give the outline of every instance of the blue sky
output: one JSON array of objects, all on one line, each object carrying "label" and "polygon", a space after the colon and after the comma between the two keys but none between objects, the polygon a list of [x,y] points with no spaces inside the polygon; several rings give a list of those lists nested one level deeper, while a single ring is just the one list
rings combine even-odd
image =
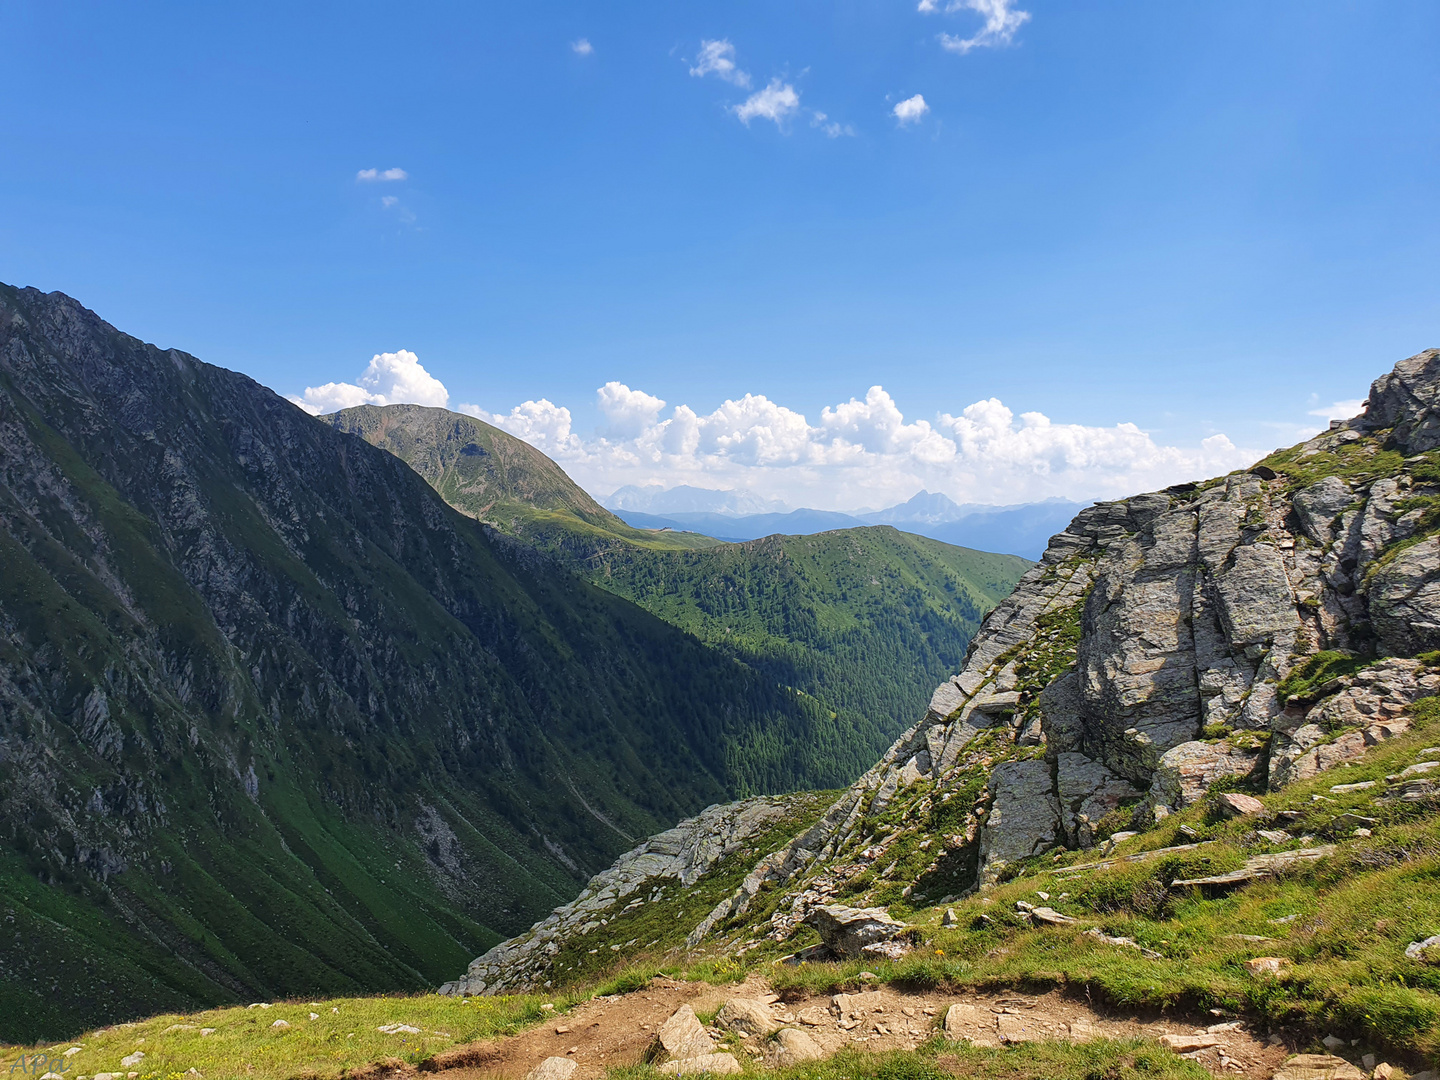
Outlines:
[{"label": "blue sky", "polygon": [[1440,6],[1433,3],[1067,3],[1015,0],[766,3],[395,5],[5,4],[0,10],[7,69],[0,90],[0,280],[69,292],[128,332],[239,370],[288,395],[338,382],[387,400],[439,398],[496,420],[548,450],[597,493],[634,481],[751,487],[797,504],[842,507],[902,500],[921,485],[978,501],[1110,495],[1223,468],[1297,438],[1400,358],[1440,342],[1435,252],[1440,249]]}]

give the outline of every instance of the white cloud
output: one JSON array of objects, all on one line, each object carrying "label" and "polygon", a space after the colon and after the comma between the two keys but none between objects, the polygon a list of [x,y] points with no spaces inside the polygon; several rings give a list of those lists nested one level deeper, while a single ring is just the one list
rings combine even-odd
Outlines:
[{"label": "white cloud", "polygon": [[288,399],[312,415],[331,412],[364,404],[386,405],[406,403],[444,408],[448,405],[449,395],[444,385],[425,370],[414,353],[407,350],[400,350],[394,353],[376,354],[358,380],[358,384],[330,382],[318,387],[307,387],[302,395],[287,395]]},{"label": "white cloud", "polygon": [[664,400],[642,391],[634,390],[616,380],[607,383],[597,391],[597,403],[601,411],[608,419],[614,432],[633,436],[656,424],[660,412],[666,404]]},{"label": "white cloud", "polygon": [[387,196],[389,195],[381,197],[381,205],[388,208],[398,205],[399,199],[395,196]]},{"label": "white cloud", "polygon": [[772,120],[778,127],[782,127],[785,120],[799,109],[799,95],[791,85],[775,78],[763,89],[756,92],[733,109],[737,117],[748,126],[751,120],[757,117]]},{"label": "white cloud", "polygon": [[748,73],[738,68],[735,59],[735,48],[727,38],[716,40],[702,40],[700,51],[689,70],[691,76],[700,77],[711,74],[742,88],[750,88],[751,79]]},{"label": "white cloud", "polygon": [[[937,37],[944,49],[963,55],[976,48],[1009,45],[1020,27],[1031,18],[1030,13],[1014,8],[1015,0],[948,0],[944,8],[946,14],[966,9],[984,16],[984,24],[973,37],[965,38],[943,32]],[[920,0],[918,10],[924,13],[932,13],[940,9],[937,0]]]},{"label": "white cloud", "polygon": [[892,111],[901,126],[918,121],[930,109],[921,94],[917,94],[896,104]]},{"label": "white cloud", "polygon": [[611,491],[625,484],[747,489],[794,504],[830,509],[892,504],[924,487],[962,501],[1006,504],[1061,496],[1070,498],[1117,497],[1219,474],[1248,465],[1263,455],[1260,451],[1237,447],[1221,433],[1188,448],[1160,445],[1132,422],[1105,427],[1058,423],[1037,412],[1017,414],[997,399],[989,399],[926,419],[907,419],[889,393],[874,385],[864,396],[821,409],[818,422],[761,394],[744,394],[704,414],[684,404],[668,407],[661,398],[613,381],[597,391],[597,402],[609,426],[587,438],[574,431],[571,412],[546,400],[530,401],[497,416],[469,404],[459,407],[528,441],[561,462],[576,480],[592,491]]},{"label": "white cloud", "polygon": [[830,121],[826,113],[816,110],[813,114],[811,126],[817,127],[829,138],[837,138],[843,136],[855,136],[855,130],[852,125],[847,124],[843,125],[835,121]]},{"label": "white cloud", "polygon": [[516,406],[508,414],[492,414],[475,405],[462,403],[458,410],[500,428],[536,447],[548,455],[559,460],[571,459],[584,451],[578,436],[572,433],[572,416],[568,408],[556,406],[546,398],[538,401],[530,400]]},{"label": "white cloud", "polygon": [[1366,404],[1365,399],[1355,399],[1338,401],[1326,406],[1310,410],[1307,415],[1314,416],[1328,421],[1349,419],[1361,413]]},{"label": "white cloud", "polygon": [[593,54],[594,50],[593,46],[587,38],[582,37],[571,43],[570,47],[576,55],[587,56]]},{"label": "white cloud", "polygon": [[357,182],[381,182],[402,181],[408,179],[408,173],[402,168],[392,168],[381,171],[373,168],[358,170],[356,177]]}]

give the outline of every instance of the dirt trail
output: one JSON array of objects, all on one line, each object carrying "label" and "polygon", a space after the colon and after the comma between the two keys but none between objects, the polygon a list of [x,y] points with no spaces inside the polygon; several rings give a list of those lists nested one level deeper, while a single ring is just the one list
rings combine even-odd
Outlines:
[{"label": "dirt trail", "polygon": [[[1185,1054],[1218,1076],[1267,1080],[1294,1049],[1270,1044],[1264,1036],[1238,1024],[1213,1020],[1210,1025],[1167,1017],[1140,1018],[1098,1011],[1082,1000],[1058,992],[1036,995],[1013,993],[905,993],[887,986],[846,997],[847,1015],[839,1017],[831,996],[777,998],[762,979],[754,977],[739,985],[721,986],[656,979],[647,990],[594,1000],[523,1034],[452,1048],[425,1065],[442,1080],[520,1080],[546,1056],[569,1056],[580,1066],[574,1080],[595,1080],[609,1067],[639,1062],[653,1043],[656,1029],[685,1002],[702,1014],[713,1012],[731,997],[766,1001],[776,1022],[800,1027],[829,1054],[849,1045],[871,1050],[913,1049],[936,1033],[951,1005],[962,1003],[960,1035],[985,1045],[1044,1038],[1084,1040],[1097,1037],[1205,1036],[1207,1025],[1214,1045]],[[763,1041],[716,1032],[718,1038],[729,1036],[731,1052],[761,1056]]]}]

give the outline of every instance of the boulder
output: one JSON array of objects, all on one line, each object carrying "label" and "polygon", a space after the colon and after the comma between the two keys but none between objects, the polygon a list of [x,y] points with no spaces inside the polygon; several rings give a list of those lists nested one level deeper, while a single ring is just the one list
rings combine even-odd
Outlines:
[{"label": "boulder", "polygon": [[1233,792],[1227,792],[1219,795],[1216,799],[1216,808],[1222,816],[1231,819],[1241,817],[1261,814],[1265,813],[1265,806],[1259,799],[1245,794]]},{"label": "boulder", "polygon": [[1289,1057],[1273,1076],[1271,1080],[1366,1080],[1365,1075],[1360,1069],[1344,1059],[1330,1054],[1303,1054]]},{"label": "boulder", "polygon": [[891,941],[911,931],[909,926],[891,917],[881,908],[857,909],[839,905],[824,905],[811,910],[804,921],[815,928],[828,948],[838,955],[850,959],[865,957],[865,946]]},{"label": "boulder", "polygon": [[1154,772],[1151,802],[1173,809],[1179,809],[1199,801],[1215,781],[1250,774],[1259,760],[1259,750],[1238,748],[1223,740],[1217,743],[1191,740],[1174,747],[1161,756]]},{"label": "boulder", "polygon": [[766,1065],[773,1068],[791,1066],[802,1062],[822,1059],[825,1053],[818,1043],[804,1032],[793,1028],[784,1028],[767,1044],[764,1057]]},{"label": "boulder", "polygon": [[658,1071],[663,1075],[682,1076],[706,1073],[711,1074],[734,1074],[742,1072],[742,1067],[735,1057],[728,1053],[711,1053],[705,1055],[667,1062],[659,1067]]},{"label": "boulder", "polygon": [[1290,961],[1286,958],[1274,957],[1259,957],[1245,961],[1244,966],[1248,973],[1252,975],[1260,975],[1277,974],[1282,970],[1290,965]]},{"label": "boulder", "polygon": [[958,1003],[950,1006],[946,1012],[943,1022],[944,1036],[953,1041],[958,1041],[980,1026],[980,1013],[973,1004]]},{"label": "boulder", "polygon": [[716,1025],[743,1035],[765,1037],[778,1029],[779,1025],[773,1019],[769,1008],[763,1003],[753,999],[741,998],[732,998],[727,1000],[716,1015]]},{"label": "boulder", "polygon": [[1168,1048],[1177,1053],[1188,1053],[1209,1048],[1221,1044],[1224,1040],[1217,1035],[1202,1033],[1196,1034],[1168,1034],[1160,1036],[1160,1042]]},{"label": "boulder", "polygon": [[577,1069],[577,1064],[572,1058],[555,1056],[546,1058],[531,1070],[526,1076],[525,1080],[568,1080]]},{"label": "boulder", "polygon": [[658,1042],[666,1055],[673,1059],[691,1059],[714,1054],[715,1045],[689,1004],[683,1004],[657,1031]]}]

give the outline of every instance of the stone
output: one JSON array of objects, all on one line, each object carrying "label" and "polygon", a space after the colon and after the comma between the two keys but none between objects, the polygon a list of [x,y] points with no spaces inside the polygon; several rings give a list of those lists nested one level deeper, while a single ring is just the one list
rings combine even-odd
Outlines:
[{"label": "stone", "polygon": [[1427,961],[1434,963],[1440,963],[1440,934],[1410,943],[1405,950],[1405,954],[1408,958]]},{"label": "stone", "polygon": [[692,1007],[688,1003],[680,1006],[657,1031],[657,1038],[665,1053],[672,1059],[691,1059],[714,1055],[715,1044],[698,1019]]},{"label": "stone", "polygon": [[1049,907],[1034,907],[1029,913],[1034,921],[1052,925],[1074,924],[1077,920],[1061,913]]},{"label": "stone", "polygon": [[1290,838],[1289,834],[1281,830],[1270,830],[1262,829],[1257,831],[1257,835],[1273,844],[1280,844],[1288,842]]},{"label": "stone", "polygon": [[978,1028],[980,1023],[980,1014],[974,1005],[966,1003],[955,1003],[947,1009],[943,1022],[943,1030],[946,1037],[952,1041],[959,1041]]},{"label": "stone", "polygon": [[527,1073],[525,1080],[568,1080],[578,1069],[577,1063],[569,1057],[550,1056],[546,1058]]},{"label": "stone", "polygon": [[287,1029],[291,1026],[289,1022],[282,1019],[278,1019],[271,1024],[272,1029]]},{"label": "stone", "polygon": [[1067,1024],[1067,1033],[1070,1040],[1076,1042],[1084,1042],[1093,1041],[1102,1037],[1103,1033],[1093,1024],[1086,1020],[1078,1019]]},{"label": "stone", "polygon": [[1216,806],[1221,815],[1228,818],[1234,818],[1261,814],[1265,813],[1265,806],[1260,800],[1252,796],[1235,792],[1227,792],[1219,795],[1216,799]]},{"label": "stone", "polygon": [[910,932],[910,926],[891,917],[881,908],[857,909],[839,905],[824,905],[814,908],[803,921],[815,928],[828,948],[838,955],[850,959],[862,957],[866,946],[892,940]]},{"label": "stone", "polygon": [[1220,1036],[1212,1034],[1201,1033],[1197,1034],[1167,1034],[1160,1036],[1159,1042],[1176,1053],[1188,1053],[1205,1049],[1222,1044],[1224,1040]]},{"label": "stone", "polygon": [[777,1030],[779,1026],[772,1017],[770,1010],[766,1005],[756,1000],[744,998],[731,998],[724,1003],[716,1016],[716,1024],[721,1027],[744,1035],[764,1037]]},{"label": "stone", "polygon": [[132,1068],[140,1064],[146,1056],[143,1051],[136,1051],[121,1058],[121,1065],[127,1069]]},{"label": "stone", "polygon": [[941,925],[947,927],[953,927],[959,924],[959,918],[953,908],[947,908],[941,920]]},{"label": "stone", "polygon": [[1200,801],[1212,784],[1219,780],[1247,776],[1254,770],[1259,759],[1259,749],[1237,748],[1225,739],[1215,743],[1191,740],[1174,747],[1161,756],[1155,767],[1151,801],[1176,810]]},{"label": "stone", "polygon": [[1394,1068],[1387,1063],[1381,1063],[1373,1066],[1373,1071],[1371,1074],[1372,1080],[1392,1080],[1394,1073]]},{"label": "stone", "polygon": [[658,1072],[664,1075],[681,1076],[701,1074],[734,1074],[742,1072],[742,1066],[731,1053],[711,1053],[704,1055],[666,1062],[659,1067]]},{"label": "stone", "polygon": [[1329,1054],[1301,1054],[1287,1058],[1273,1076],[1271,1080],[1365,1080],[1364,1073],[1345,1059]]},{"label": "stone", "polygon": [[1347,1045],[1346,1041],[1332,1034],[1328,1034],[1320,1040],[1324,1046],[1333,1053],[1333,1052],[1345,1047]]},{"label": "stone", "polygon": [[814,1005],[801,1010],[797,1014],[797,1020],[805,1025],[817,1027],[827,1025],[830,1021],[829,1014],[824,1010]]},{"label": "stone", "polygon": [[1011,1044],[1043,1040],[1046,1036],[1046,1032],[1037,1020],[1032,1017],[1008,1013],[1004,1013],[996,1016],[996,1031],[1001,1043]]},{"label": "stone", "polygon": [[1255,976],[1277,974],[1291,964],[1287,958],[1273,957],[1259,957],[1245,961],[1243,965],[1248,973]]},{"label": "stone", "polygon": [[792,1028],[784,1028],[767,1044],[764,1057],[766,1065],[773,1068],[786,1067],[807,1061],[818,1060],[824,1056],[824,1051],[816,1041],[803,1031]]}]

